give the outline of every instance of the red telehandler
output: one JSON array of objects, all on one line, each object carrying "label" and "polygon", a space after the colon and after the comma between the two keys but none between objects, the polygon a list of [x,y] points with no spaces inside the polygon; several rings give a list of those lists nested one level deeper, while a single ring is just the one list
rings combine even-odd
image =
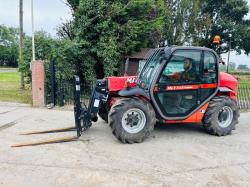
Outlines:
[{"label": "red telehandler", "polygon": [[[91,126],[92,122],[96,122],[99,116],[110,125],[113,134],[123,143],[140,143],[151,134],[157,121],[163,123],[169,124],[174,123],[193,123],[202,124],[207,132],[213,135],[222,136],[230,134],[238,122],[239,114],[239,109],[237,105],[237,92],[238,80],[233,76],[219,71],[219,58],[215,51],[211,49],[202,47],[166,47],[155,49],[153,53],[137,76],[109,77],[97,81],[87,106],[80,101],[80,80],[78,76],[75,76],[75,95],[74,104],[75,126],[77,133],[77,137],[62,139],[58,139],[28,144],[22,144],[14,145],[13,147],[51,143],[74,140],[81,136],[81,134]],[[52,132],[50,130],[42,132]]]},{"label": "red telehandler", "polygon": [[230,134],[238,122],[239,114],[239,109],[237,105],[237,90],[238,80],[233,76],[219,71],[219,58],[215,51],[208,48],[200,47],[167,47],[155,49],[138,76],[112,77],[108,77],[97,81],[88,106],[82,106],[80,102],[80,82],[79,77],[75,76],[75,123],[78,136],[91,125],[91,121],[97,121],[97,114],[110,125],[113,134],[123,143],[137,143],[141,142],[151,134],[157,121],[168,124],[173,123],[193,123],[202,124],[207,132],[214,135],[221,136]]}]

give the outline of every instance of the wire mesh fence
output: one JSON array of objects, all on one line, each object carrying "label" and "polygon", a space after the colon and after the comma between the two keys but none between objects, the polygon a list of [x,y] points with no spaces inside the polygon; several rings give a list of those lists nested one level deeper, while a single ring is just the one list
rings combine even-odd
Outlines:
[{"label": "wire mesh fence", "polygon": [[240,109],[250,109],[250,82],[248,83],[241,83],[240,81],[238,88],[238,96],[237,94],[238,104]]},{"label": "wire mesh fence", "polygon": [[237,97],[238,105],[241,110],[246,110],[250,109],[250,72],[231,72],[229,73],[237,77],[238,81],[238,90]]}]

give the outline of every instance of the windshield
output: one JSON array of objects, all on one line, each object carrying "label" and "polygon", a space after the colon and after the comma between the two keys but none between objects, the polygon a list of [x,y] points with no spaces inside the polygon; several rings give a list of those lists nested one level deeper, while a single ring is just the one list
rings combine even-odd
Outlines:
[{"label": "windshield", "polygon": [[141,82],[141,84],[140,84],[142,88],[148,89],[150,84],[154,77],[160,64],[162,54],[164,54],[163,50],[157,49],[154,53],[148,60],[140,73],[139,78]]}]

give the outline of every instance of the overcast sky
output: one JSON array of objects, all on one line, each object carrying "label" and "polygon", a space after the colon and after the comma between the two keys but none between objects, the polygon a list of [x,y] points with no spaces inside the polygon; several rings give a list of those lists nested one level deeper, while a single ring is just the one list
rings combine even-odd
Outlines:
[{"label": "overcast sky", "polygon": [[[34,24],[35,30],[43,30],[49,33],[53,36],[56,36],[56,29],[59,25],[67,20],[71,20],[71,13],[69,8],[65,5],[64,0],[33,0],[34,4]],[[7,26],[18,27],[19,25],[19,0],[0,0],[0,24],[3,24]],[[24,6],[23,4],[24,10],[24,32],[31,36],[31,15],[30,11],[31,7],[31,0],[23,0]],[[243,55],[237,55],[233,52],[230,58],[230,61],[242,64],[250,64],[250,57]],[[223,54],[223,58],[227,63],[227,54]],[[250,6],[250,0],[248,0],[249,8]],[[250,12],[247,16],[250,17]]]},{"label": "overcast sky", "polygon": [[[56,28],[63,22],[67,20],[71,19],[70,9],[65,5],[64,0],[33,0],[34,8],[34,24],[35,30],[43,30],[49,32],[52,36],[56,36]],[[17,27],[19,26],[19,0],[0,0],[0,24],[5,24],[3,25]],[[23,0],[24,20],[24,32],[31,36],[31,0]]]}]

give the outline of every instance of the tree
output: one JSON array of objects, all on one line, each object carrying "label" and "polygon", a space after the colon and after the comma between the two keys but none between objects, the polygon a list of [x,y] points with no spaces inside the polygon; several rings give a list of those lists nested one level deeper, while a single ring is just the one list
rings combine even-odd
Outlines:
[{"label": "tree", "polygon": [[74,53],[75,57],[75,63],[79,66],[78,70],[85,80],[92,80],[96,78],[102,78],[105,76],[113,75],[118,73],[120,64],[123,56],[131,54],[132,52],[139,51],[141,48],[149,46],[150,41],[149,37],[150,33],[154,30],[155,26],[150,16],[155,6],[152,0],[143,0],[123,1],[119,0],[115,1],[105,0],[85,0],[79,1],[69,0],[67,1],[73,12],[74,20],[63,25],[59,31],[60,35],[71,39],[74,44],[76,44],[79,51]]},{"label": "tree", "polygon": [[18,30],[14,28],[9,28],[3,25],[0,25],[0,66],[6,66],[17,67],[18,61]]},{"label": "tree", "polygon": [[73,20],[67,22],[62,25],[58,32],[60,36],[68,41],[67,43],[70,48],[71,52],[69,60],[73,57],[74,61],[72,62],[76,68],[76,72],[85,80],[92,80],[96,78],[101,78],[105,76],[114,75],[118,74],[120,64],[123,57],[139,50],[144,47],[157,47],[166,40],[172,45],[191,45],[204,46],[212,48],[212,40],[214,35],[220,35],[224,44],[222,52],[228,52],[229,33],[233,35],[231,45],[233,50],[239,51],[244,50],[247,55],[250,50],[249,40],[250,40],[249,21],[243,18],[248,13],[248,8],[245,0],[223,0],[219,1],[215,0],[159,0],[155,1],[147,0],[134,0],[126,1],[118,0],[114,1],[106,0],[67,0],[67,4],[72,9]]},{"label": "tree", "polygon": [[[49,65],[49,62],[53,60],[56,62],[57,68],[61,71],[58,71],[60,77],[66,79],[71,79],[75,71],[75,70],[79,68],[73,65],[75,65],[74,60],[75,62],[74,55],[71,54],[73,54],[80,50],[73,45],[71,41],[67,40],[54,39],[47,33],[43,31],[37,31],[39,32],[35,32],[35,36],[36,40],[35,41],[36,49],[36,54],[37,59],[43,60],[45,63],[45,65],[48,69]],[[32,60],[32,46],[31,37],[27,36],[24,36],[24,50],[23,48],[24,54],[24,61],[20,68],[24,73],[25,78],[26,76],[26,83],[30,83],[31,79],[30,64]]]},{"label": "tree", "polygon": [[204,46],[212,48],[212,40],[215,35],[220,35],[225,46],[222,49],[223,54],[229,50],[229,34],[233,35],[231,43],[231,49],[235,50],[240,53],[243,49],[247,55],[250,51],[250,21],[243,18],[248,14],[249,9],[245,0],[206,0],[159,0],[163,2],[163,6],[159,6],[161,16],[163,21],[161,23],[163,27],[162,31],[163,39],[167,39],[171,45],[193,45]]},{"label": "tree", "polygon": [[243,18],[248,14],[249,10],[247,3],[247,1],[243,0],[208,0],[203,2],[201,8],[201,12],[203,16],[207,15],[210,20],[211,24],[206,26],[202,31],[199,38],[197,38],[198,43],[202,46],[212,47],[212,40],[215,35],[220,35],[221,39],[222,39],[222,43],[226,44],[222,51],[222,52],[226,52],[230,49],[228,48],[230,39],[229,38],[229,34],[233,34],[232,35],[231,49],[236,50],[239,54],[243,49],[247,55],[250,51],[250,21]]},{"label": "tree", "polygon": [[164,37],[168,40],[170,44],[175,45],[191,44],[196,36],[197,31],[198,27],[198,23],[201,21],[199,16],[200,0],[165,0],[164,3],[164,20],[163,24],[164,30]]}]

